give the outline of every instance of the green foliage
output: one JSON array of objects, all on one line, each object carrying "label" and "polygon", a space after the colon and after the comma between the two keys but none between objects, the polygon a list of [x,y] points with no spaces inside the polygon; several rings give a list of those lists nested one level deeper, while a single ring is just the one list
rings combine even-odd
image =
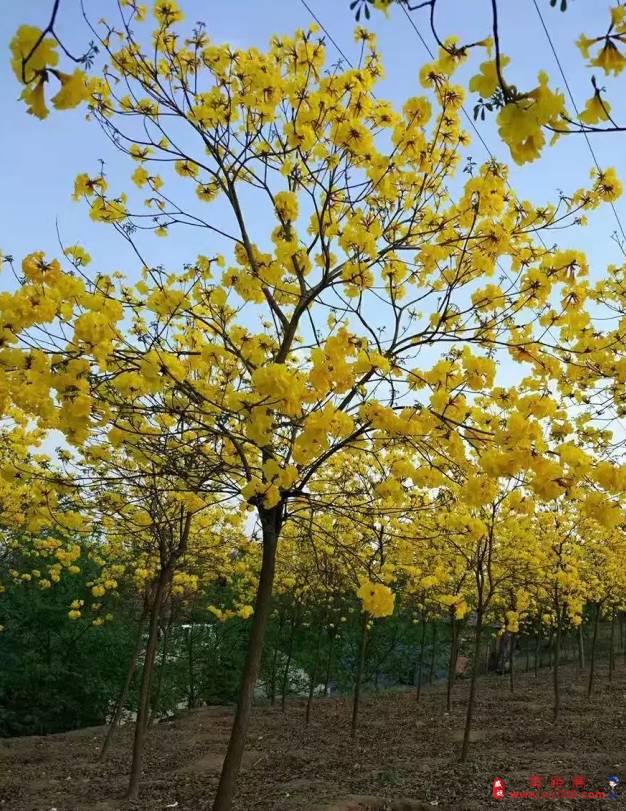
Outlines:
[{"label": "green foliage", "polygon": [[52,588],[43,590],[33,583],[14,584],[9,578],[5,591],[0,596],[0,623],[5,626],[0,636],[0,735],[45,734],[104,723],[111,703],[116,698],[133,645],[132,626],[127,620],[132,611],[131,606],[120,606],[112,621],[98,628],[92,625],[91,619],[70,620],[68,616],[68,607],[89,575],[83,572],[79,575],[66,576]]}]

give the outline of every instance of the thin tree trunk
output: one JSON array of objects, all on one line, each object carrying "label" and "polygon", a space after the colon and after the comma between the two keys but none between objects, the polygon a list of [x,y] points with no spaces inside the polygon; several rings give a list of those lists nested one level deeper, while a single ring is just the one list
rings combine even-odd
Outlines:
[{"label": "thin tree trunk", "polygon": [[462,747],[460,759],[462,763],[466,760],[469,748],[473,716],[478,675],[478,665],[480,658],[483,617],[482,604],[479,599],[479,606],[477,610],[475,631],[474,648],[471,677]]},{"label": "thin tree trunk", "polygon": [[486,651],[484,673],[486,675],[488,675],[490,671],[490,666],[492,659],[492,639],[488,634],[486,641],[485,649]]},{"label": "thin tree trunk", "polygon": [[422,628],[419,655],[419,661],[417,670],[416,689],[416,701],[419,702],[421,694],[422,678],[423,662],[425,645],[426,629],[426,623],[425,616],[423,613],[422,618]]},{"label": "thin tree trunk", "polygon": [[327,661],[325,677],[324,688],[324,695],[326,698],[329,694],[329,685],[332,669],[332,660],[334,648],[335,639],[336,635],[335,629],[328,629],[331,630],[329,646],[329,651]]},{"label": "thin tree trunk", "polygon": [[578,626],[577,631],[578,664],[578,668],[581,672],[584,671],[585,666],[584,643],[583,635],[582,624]]},{"label": "thin tree trunk", "polygon": [[534,666],[534,676],[536,680],[538,677],[538,672],[540,653],[540,636],[537,631],[535,634]]},{"label": "thin tree trunk", "polygon": [[514,691],[514,653],[516,637],[515,633],[512,633],[510,639],[510,659],[509,674],[510,692],[513,693]]},{"label": "thin tree trunk", "polygon": [[530,637],[526,635],[525,640],[525,673],[528,673],[530,668]]},{"label": "thin tree trunk", "polygon": [[171,574],[171,569],[167,567],[161,571],[158,578],[150,613],[150,627],[142,674],[138,712],[136,720],[129,783],[127,791],[127,799],[131,801],[137,801],[143,757],[147,718],[148,718],[151,687],[157,644],[158,627],[162,604]]},{"label": "thin tree trunk", "polygon": [[553,719],[555,723],[558,719],[560,711],[560,686],[559,669],[561,650],[561,612],[557,609],[557,627],[554,636],[554,656],[553,679],[554,696]]},{"label": "thin tree trunk", "polygon": [[613,679],[615,664],[615,610],[613,610],[611,619],[610,634],[609,664],[609,683],[612,683]]},{"label": "thin tree trunk", "polygon": [[285,613],[282,607],[279,612],[279,625],[277,637],[274,645],[270,685],[270,703],[272,707],[275,703],[276,689],[277,661],[284,622],[284,617]]},{"label": "thin tree trunk", "polygon": [[288,648],[288,653],[283,675],[281,691],[281,710],[284,714],[286,706],[286,697],[289,686],[289,673],[293,654],[293,650],[296,631],[298,627],[298,608],[291,622],[291,629]]},{"label": "thin tree trunk", "polygon": [[323,625],[321,622],[320,624],[317,635],[314,661],[309,686],[305,717],[305,725],[308,726],[310,722],[311,709],[313,700],[316,679],[318,670],[320,656],[322,629]]},{"label": "thin tree trunk", "polygon": [[548,647],[548,668],[551,669],[553,668],[553,660],[554,638],[554,633],[552,630],[550,633]]},{"label": "thin tree trunk", "polygon": [[194,649],[193,645],[194,639],[194,627],[193,618],[192,616],[188,638],[188,670],[189,684],[188,705],[188,709],[193,709],[195,706],[195,684],[194,661]]},{"label": "thin tree trunk", "polygon": [[99,756],[100,761],[105,758],[110,748],[123,711],[126,706],[133,677],[136,670],[137,662],[143,639],[143,631],[147,612],[145,605],[138,622],[137,633],[134,648],[132,653],[124,682],[116,703],[115,709]]},{"label": "thin tree trunk", "polygon": [[437,624],[436,620],[433,624],[432,643],[430,662],[429,673],[429,684],[433,684],[434,675],[434,671],[436,658],[437,640]]},{"label": "thin tree trunk", "polygon": [[446,710],[449,714],[451,710],[451,700],[453,687],[455,682],[457,657],[457,645],[458,631],[456,619],[452,613],[451,618],[451,631],[452,635],[451,640],[448,673],[446,703]]},{"label": "thin tree trunk", "polygon": [[152,704],[151,711],[147,720],[147,726],[151,726],[158,717],[165,667],[166,669],[167,654],[169,639],[169,633],[171,621],[168,621],[164,631],[162,651],[161,652],[161,660],[158,672],[156,690],[151,702]]},{"label": "thin tree trunk", "polygon": [[356,737],[360,700],[361,684],[365,661],[367,643],[368,615],[365,611],[363,615],[360,644],[359,656],[354,689],[353,702],[351,725],[351,739]]},{"label": "thin tree trunk", "polygon": [[590,656],[590,665],[587,695],[589,698],[592,693],[595,668],[595,656],[599,622],[600,604],[596,603],[595,608],[594,623]]},{"label": "thin tree trunk", "polygon": [[263,533],[263,545],[262,562],[247,652],[240,687],[239,697],[230,738],[212,811],[231,811],[237,777],[240,770],[250,718],[252,704],[267,623],[270,611],[275,569],[276,550],[282,522],[283,504],[270,508],[258,507]]}]

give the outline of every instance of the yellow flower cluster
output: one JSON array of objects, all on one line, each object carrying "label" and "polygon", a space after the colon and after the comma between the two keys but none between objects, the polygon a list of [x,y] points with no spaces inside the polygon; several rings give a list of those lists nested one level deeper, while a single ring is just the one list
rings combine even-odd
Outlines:
[{"label": "yellow flower cluster", "polygon": [[54,107],[60,110],[74,108],[88,98],[87,76],[80,68],[70,74],[64,73],[55,67],[58,63],[57,40],[52,37],[44,37],[42,31],[34,26],[21,25],[10,45],[12,57],[11,64],[18,81],[26,86],[21,96],[27,105],[27,112],[41,119],[46,118],[49,112],[45,102],[44,90],[50,75],[54,76],[60,84],[60,89],[51,100]]},{"label": "yellow flower cluster", "polygon": [[375,583],[368,580],[363,580],[357,592],[357,595],[361,601],[363,610],[372,617],[378,618],[389,616],[393,613],[394,608],[395,596],[389,587],[381,583]]}]

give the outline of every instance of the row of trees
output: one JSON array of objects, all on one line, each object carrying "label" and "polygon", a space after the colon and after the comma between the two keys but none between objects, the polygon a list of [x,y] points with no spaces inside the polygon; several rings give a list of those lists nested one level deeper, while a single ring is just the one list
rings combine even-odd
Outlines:
[{"label": "row of trees", "polygon": [[[34,582],[4,577],[7,587],[1,602],[2,633],[0,647],[5,664],[0,685],[0,727],[2,735],[45,734],[107,723],[109,730],[102,743],[101,757],[106,757],[120,723],[132,723],[139,708],[139,689],[148,638],[137,593],[128,585],[107,598],[107,621],[100,625],[90,609],[79,618],[70,619],[67,608],[79,593],[88,593],[94,566],[80,555],[81,572],[64,576],[54,589],[42,589]],[[358,690],[413,689],[418,703],[427,684],[448,682],[442,700],[450,712],[459,665],[472,654],[476,617],[473,612],[460,617],[443,602],[418,605],[410,594],[398,595],[394,614],[369,625],[363,662],[361,658],[363,627],[360,602],[353,592],[312,592],[295,584],[295,589],[279,588],[274,599],[255,698],[285,708],[287,699],[295,694],[303,701],[303,720],[307,725],[314,716],[317,697],[349,694],[358,702]],[[217,618],[217,604],[228,605],[233,597],[227,585],[213,584],[191,595],[170,591],[162,612],[148,726],[163,717],[204,704],[226,704],[236,700],[236,677],[243,664],[247,639],[247,622],[225,610]],[[558,644],[555,624],[546,615],[540,618],[529,615],[515,627],[504,624],[512,618],[490,614],[482,629],[482,655],[476,665],[477,676],[494,670],[508,675],[513,692],[517,671],[535,671],[548,665],[558,675],[558,665],[569,660],[586,676],[589,695],[597,684],[597,660],[608,662],[608,679],[613,680],[618,652],[625,646],[626,618],[611,605],[589,604],[578,622],[562,624]],[[357,735],[358,703],[353,710]],[[463,675],[468,676],[475,663],[471,661]]]}]

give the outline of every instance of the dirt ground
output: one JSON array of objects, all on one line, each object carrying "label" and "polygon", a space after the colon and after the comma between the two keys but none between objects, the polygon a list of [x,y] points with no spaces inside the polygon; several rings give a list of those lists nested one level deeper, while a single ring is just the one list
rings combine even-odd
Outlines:
[{"label": "dirt ground", "polygon": [[[349,739],[350,699],[317,699],[309,728],[304,727],[304,701],[292,700],[283,716],[279,708],[260,706],[255,709],[235,811],[415,811],[432,808],[477,811],[500,804],[490,796],[494,777],[504,778],[507,790],[529,791],[529,776],[540,776],[550,790],[552,778],[562,777],[568,790],[575,775],[585,777],[587,790],[607,790],[607,775],[616,774],[626,783],[626,666],[620,662],[612,685],[608,685],[605,667],[600,668],[595,695],[587,700],[585,678],[569,666],[562,669],[562,713],[558,724],[551,723],[551,673],[542,669],[537,681],[532,674],[519,674],[514,694],[509,693],[508,677],[489,676],[480,681],[472,751],[468,763],[458,763],[467,682],[456,684],[453,712],[446,715],[444,685],[425,688],[418,706],[413,692],[365,695],[358,740]],[[105,729],[93,728],[65,734],[0,741],[0,808],[9,811],[112,811],[134,809],[197,811],[210,808],[231,723],[231,711],[223,707],[196,710],[154,727],[149,733],[141,800],[132,806],[122,800],[126,782],[132,730],[123,727],[106,764],[96,760]],[[626,787],[620,800],[553,800],[506,798],[502,803],[514,808],[626,808]]]}]

